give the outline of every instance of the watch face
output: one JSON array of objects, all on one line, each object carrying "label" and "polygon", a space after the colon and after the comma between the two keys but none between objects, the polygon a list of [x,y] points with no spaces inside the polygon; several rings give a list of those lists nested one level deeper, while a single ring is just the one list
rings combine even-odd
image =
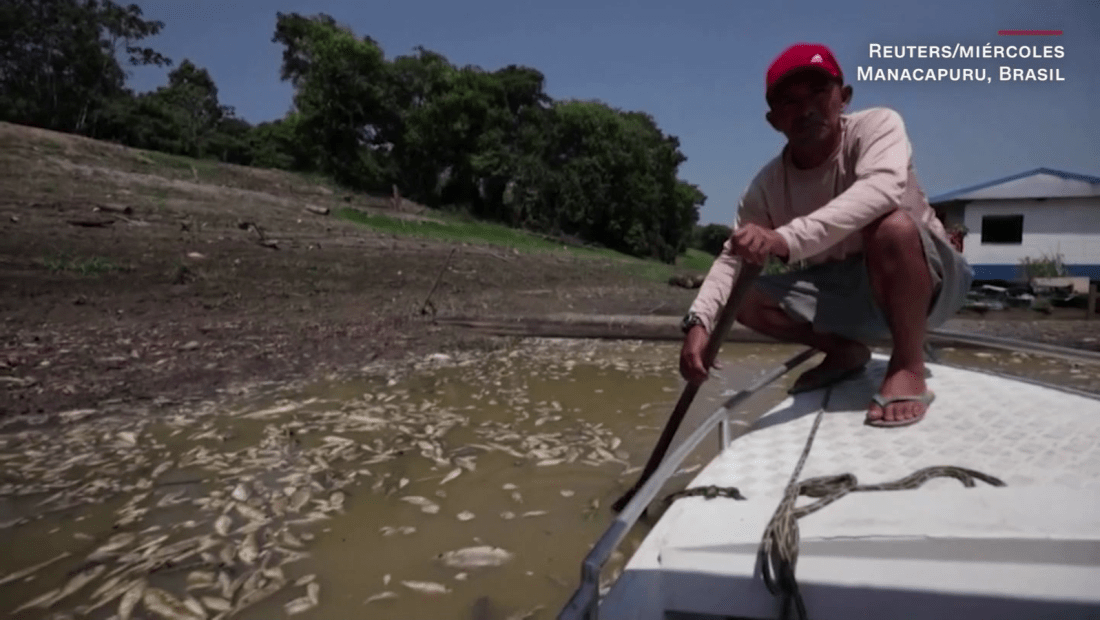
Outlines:
[{"label": "watch face", "polygon": [[686,331],[695,325],[702,324],[702,320],[698,316],[694,314],[690,314],[685,316],[681,324],[683,330]]}]

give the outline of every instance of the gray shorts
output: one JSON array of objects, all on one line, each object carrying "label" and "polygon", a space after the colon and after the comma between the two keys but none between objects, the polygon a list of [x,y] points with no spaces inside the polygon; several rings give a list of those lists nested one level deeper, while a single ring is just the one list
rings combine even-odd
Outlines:
[{"label": "gray shorts", "polygon": [[[838,261],[831,261],[786,274],[761,276],[756,285],[761,291],[774,300],[796,321],[812,323],[816,332],[833,334],[866,343],[890,339],[890,330],[882,311],[875,301],[863,253]],[[926,226],[918,224],[924,252],[933,282],[933,300],[929,309],[927,329],[939,328],[963,307],[973,279],[973,270],[966,260],[949,243],[933,233]]]}]

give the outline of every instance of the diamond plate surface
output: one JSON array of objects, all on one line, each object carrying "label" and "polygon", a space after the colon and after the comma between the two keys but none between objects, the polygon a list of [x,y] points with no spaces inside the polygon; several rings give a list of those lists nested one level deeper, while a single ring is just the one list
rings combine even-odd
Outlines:
[{"label": "diamond plate surface", "polygon": [[[998,477],[1011,486],[1056,485],[1076,489],[1100,489],[1100,400],[976,372],[928,364],[932,376],[926,381],[937,396],[924,420],[910,427],[877,428],[864,425],[866,408],[884,376],[887,358],[876,355],[865,374],[834,387],[810,454],[800,478],[851,473],[863,484],[891,481],[932,465],[954,465],[973,469]],[[699,474],[691,486],[714,484],[736,486],[747,496],[777,493],[786,485],[804,446],[817,410],[824,402],[825,390],[794,396],[766,415]],[[959,481],[939,477],[924,484],[924,489],[959,487]]]}]

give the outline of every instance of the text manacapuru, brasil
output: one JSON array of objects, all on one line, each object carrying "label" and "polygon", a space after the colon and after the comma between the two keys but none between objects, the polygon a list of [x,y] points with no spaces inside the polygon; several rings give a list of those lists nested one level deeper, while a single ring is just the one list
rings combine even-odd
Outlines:
[{"label": "text manacapuru, brasil", "polygon": [[[910,68],[859,66],[857,70],[857,81],[961,81],[992,82],[995,76],[998,81],[1066,81],[1059,67],[1038,67],[998,66],[994,72],[985,67],[952,68],[948,67],[928,68]],[[1058,45],[887,45],[872,43],[869,47],[870,58],[895,59],[979,59],[1003,58],[1014,59],[1060,59],[1065,57],[1064,46]]]}]

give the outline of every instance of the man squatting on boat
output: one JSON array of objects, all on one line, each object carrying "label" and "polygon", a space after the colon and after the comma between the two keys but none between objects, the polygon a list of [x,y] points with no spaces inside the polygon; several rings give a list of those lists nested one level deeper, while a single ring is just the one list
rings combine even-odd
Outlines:
[{"label": "man squatting on boat", "polygon": [[738,259],[762,266],[770,255],[786,263],[804,262],[806,268],[785,274],[760,276],[744,300],[736,319],[751,329],[781,341],[809,345],[826,353],[823,362],[797,378],[791,393],[821,388],[863,371],[871,356],[867,343],[890,337],[894,345],[885,378],[869,406],[865,423],[877,426],[901,426],[922,420],[935,395],[925,386],[924,345],[927,329],[936,328],[961,309],[974,276],[971,267],[953,247],[915,177],[910,144],[902,117],[895,110],[879,107],[846,113],[853,94],[832,52],[821,44],[796,44],[779,55],[766,72],[767,122],[787,137],[785,148],[759,171],[742,196],[731,235],[710,270],[683,323],[685,335],[680,362],[682,376],[696,385],[708,378],[702,354],[737,274]]}]

